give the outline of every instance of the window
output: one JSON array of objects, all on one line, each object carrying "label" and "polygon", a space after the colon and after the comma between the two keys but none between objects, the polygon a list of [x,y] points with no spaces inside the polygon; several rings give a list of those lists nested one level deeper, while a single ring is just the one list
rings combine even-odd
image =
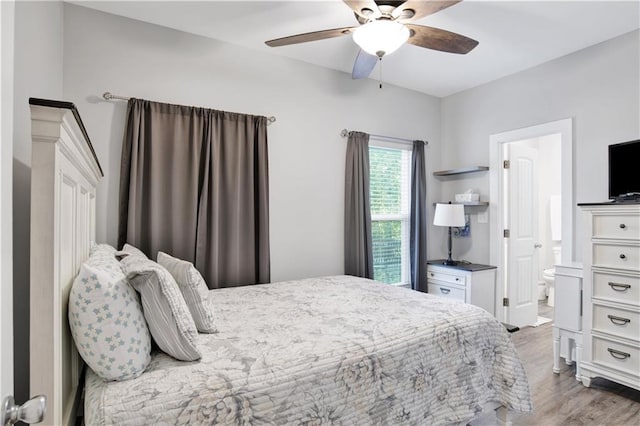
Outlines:
[{"label": "window", "polygon": [[410,183],[411,151],[407,149],[395,148],[379,144],[372,140],[369,147],[370,161],[370,187],[374,275],[374,279],[381,282],[401,285],[410,283],[409,215],[410,205]]}]

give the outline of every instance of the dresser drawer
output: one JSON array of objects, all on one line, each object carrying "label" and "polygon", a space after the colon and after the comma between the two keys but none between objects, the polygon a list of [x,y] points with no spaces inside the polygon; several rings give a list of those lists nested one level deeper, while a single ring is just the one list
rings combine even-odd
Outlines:
[{"label": "dresser drawer", "polygon": [[640,276],[629,276],[593,271],[593,298],[602,299],[635,305],[640,305]]},{"label": "dresser drawer", "polygon": [[593,329],[598,331],[616,336],[638,341],[640,340],[640,313],[598,305],[593,305]]},{"label": "dresser drawer", "polygon": [[465,303],[465,290],[462,288],[458,288],[453,286],[449,286],[445,284],[443,284],[428,282],[428,293],[437,296],[452,299],[458,300]]},{"label": "dresser drawer", "polygon": [[636,240],[640,240],[640,215],[626,214],[599,215],[593,215],[593,232],[592,236],[595,238],[621,239]]},{"label": "dresser drawer", "polygon": [[640,271],[640,246],[632,246],[609,244],[593,243],[593,265],[614,268],[638,271]]},{"label": "dresser drawer", "polygon": [[614,342],[594,336],[592,341],[593,359],[594,362],[638,377],[640,377],[640,350],[637,346],[633,346]]},{"label": "dresser drawer", "polygon": [[465,286],[465,275],[458,275],[449,273],[445,273],[437,270],[428,270],[427,276],[429,280],[435,280]]}]

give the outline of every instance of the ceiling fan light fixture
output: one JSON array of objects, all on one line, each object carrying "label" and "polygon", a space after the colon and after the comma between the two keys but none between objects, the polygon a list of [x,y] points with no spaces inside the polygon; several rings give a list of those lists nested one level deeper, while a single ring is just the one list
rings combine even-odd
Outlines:
[{"label": "ceiling fan light fixture", "polygon": [[407,41],[410,35],[409,29],[404,25],[394,21],[381,19],[381,20],[372,21],[357,28],[353,33],[353,39],[358,46],[367,53],[381,57],[393,53]]}]

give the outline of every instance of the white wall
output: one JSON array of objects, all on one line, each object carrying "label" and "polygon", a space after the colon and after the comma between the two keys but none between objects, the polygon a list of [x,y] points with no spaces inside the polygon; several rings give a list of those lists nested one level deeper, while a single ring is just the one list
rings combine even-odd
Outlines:
[{"label": "white wall", "polygon": [[[106,175],[98,189],[97,240],[115,244],[117,236],[117,213],[120,158],[126,102],[102,102],[99,97],[104,91],[165,102],[200,106],[246,113],[276,116],[278,121],[269,127],[271,275],[273,281],[313,276],[343,273],[343,225],[345,140],[338,135],[343,128],[378,134],[425,139],[431,142],[427,150],[429,183],[434,187],[431,173],[439,158],[440,101],[436,98],[388,85],[380,91],[372,80],[355,81],[347,74],[197,36],[72,5],[66,4],[64,14],[64,97],[78,107]],[[433,200],[438,194],[437,189],[430,193]]]},{"label": "white wall", "polygon": [[28,98],[33,97],[56,99],[62,99],[63,17],[63,6],[61,2],[54,1],[44,2],[27,2],[19,1],[15,6],[14,131],[13,158],[13,255],[14,293],[15,367],[15,395],[17,401],[23,401],[28,398],[29,373],[29,271],[31,136],[30,113]]},{"label": "white wall", "polygon": [[0,136],[1,140],[0,151],[0,399],[14,392],[13,373],[13,326],[12,227],[12,178],[13,126],[14,44],[15,6],[13,2],[0,2],[0,50],[1,54],[0,71]]},{"label": "white wall", "polygon": [[[596,202],[608,199],[607,145],[614,143],[637,139],[640,135],[640,31],[635,31],[508,77],[442,99],[441,118],[442,168],[489,164],[489,135],[571,117],[574,117],[574,192],[576,202]],[[459,249],[458,256],[477,262],[489,262],[489,225],[473,222],[471,239],[458,239],[453,245]],[[459,180],[442,183],[443,200],[470,185],[478,188],[483,198],[488,197],[489,189],[489,174],[468,180]],[[581,260],[581,220],[579,209],[574,208],[574,260]]]}]

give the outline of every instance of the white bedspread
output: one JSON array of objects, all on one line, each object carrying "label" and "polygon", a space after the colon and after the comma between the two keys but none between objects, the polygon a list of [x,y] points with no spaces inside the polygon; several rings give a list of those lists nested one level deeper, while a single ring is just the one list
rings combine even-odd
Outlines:
[{"label": "white bedspread", "polygon": [[85,422],[91,425],[114,424],[275,424],[342,424],[398,424],[435,425],[466,422],[477,414],[487,402],[495,401],[514,410],[531,412],[532,406],[525,372],[507,332],[497,320],[480,308],[359,278],[338,276],[211,291],[216,310],[218,334],[198,335],[203,357],[199,362],[182,362],[157,352],[144,374],[133,380],[105,383],[89,370],[86,381]]}]

